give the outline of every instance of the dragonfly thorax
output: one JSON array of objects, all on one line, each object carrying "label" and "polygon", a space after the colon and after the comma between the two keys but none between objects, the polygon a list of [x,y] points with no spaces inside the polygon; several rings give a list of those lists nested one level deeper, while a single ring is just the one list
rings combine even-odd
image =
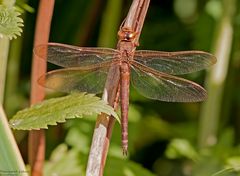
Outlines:
[{"label": "dragonfly thorax", "polygon": [[[120,56],[121,58],[121,62],[128,63],[129,65],[129,61],[130,63],[133,59],[134,53],[133,51],[128,51],[128,47],[124,48],[122,48],[121,56]],[[126,46],[125,44],[124,46]]]}]

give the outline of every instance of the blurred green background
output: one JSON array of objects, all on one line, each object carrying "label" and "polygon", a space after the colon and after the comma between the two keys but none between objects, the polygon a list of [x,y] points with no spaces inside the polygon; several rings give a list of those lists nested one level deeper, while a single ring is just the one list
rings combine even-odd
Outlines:
[{"label": "blurred green background", "polygon": [[[140,39],[139,49],[170,51],[187,50],[203,50],[219,56],[218,64],[208,70],[183,76],[202,85],[208,90],[209,98],[205,103],[168,103],[150,100],[143,97],[131,87],[129,122],[129,154],[127,159],[122,156],[120,126],[116,123],[110,149],[105,175],[139,175],[124,167],[131,167],[131,161],[139,164],[158,176],[201,176],[220,175],[235,176],[239,175],[240,163],[240,86],[239,82],[240,68],[240,1],[235,0],[151,0],[149,8]],[[115,48],[117,40],[117,32],[122,21],[126,16],[131,4],[131,0],[70,0],[66,1],[56,0],[51,32],[50,41],[80,46],[103,47],[111,47]],[[11,50],[8,67],[6,90],[4,105],[7,114],[10,118],[19,110],[29,106],[30,80],[34,30],[38,6],[38,1],[28,0],[27,4],[35,9],[33,13],[27,12],[23,13],[24,25],[22,36],[11,42]],[[47,159],[54,158],[54,152],[62,155],[56,163],[47,163],[46,173],[51,173],[51,169],[58,169],[67,168],[66,175],[80,173],[85,167],[87,155],[89,150],[96,117],[88,117],[81,119],[70,120],[66,123],[51,127],[47,131]],[[27,132],[21,131],[14,131],[25,161],[27,157]],[[81,163],[76,156],[82,157]],[[219,76],[221,81],[215,80]]]}]

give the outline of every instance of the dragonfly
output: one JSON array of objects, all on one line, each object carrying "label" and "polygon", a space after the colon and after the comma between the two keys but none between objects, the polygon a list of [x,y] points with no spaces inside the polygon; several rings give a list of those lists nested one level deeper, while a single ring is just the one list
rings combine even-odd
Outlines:
[{"label": "dragonfly", "polygon": [[35,55],[63,68],[48,72],[43,76],[39,78],[39,84],[49,88],[64,92],[70,92],[77,91],[98,94],[103,92],[109,69],[113,65],[119,65],[120,79],[119,83],[120,87],[121,124],[122,134],[122,143],[123,153],[127,155],[128,145],[128,117],[129,95],[129,88],[130,82],[137,91],[144,96],[151,99],[170,102],[197,102],[205,100],[207,96],[205,89],[199,85],[193,82],[177,76],[201,70],[213,65],[216,61],[216,57],[209,53],[201,51],[184,51],[172,52],[141,50],[135,50],[137,44],[134,43],[137,33],[126,27],[121,27],[118,33],[119,40],[118,49],[91,47],[80,47],[57,43],[50,43],[37,46],[34,49]]}]

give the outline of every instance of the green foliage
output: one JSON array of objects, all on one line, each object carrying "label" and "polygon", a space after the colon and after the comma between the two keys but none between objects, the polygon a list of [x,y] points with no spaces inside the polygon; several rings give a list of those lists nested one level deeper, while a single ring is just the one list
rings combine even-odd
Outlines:
[{"label": "green foliage", "polygon": [[118,117],[113,108],[107,105],[104,101],[97,97],[92,94],[78,93],[74,93],[67,96],[58,98],[54,98],[46,100],[39,104],[34,105],[31,107],[18,112],[10,121],[11,127],[15,129],[27,130],[45,128],[49,125],[56,125],[57,122],[65,122],[66,119],[78,118],[82,118],[83,115],[89,115],[103,113],[110,115],[112,115],[119,121]]},{"label": "green foliage", "polygon": [[182,168],[180,172],[184,173],[184,167],[191,167],[191,176],[206,176],[204,175],[211,176],[240,176],[240,146],[234,146],[233,141],[233,131],[230,129],[226,129],[220,137],[218,143],[214,147],[202,150],[196,149],[196,147],[190,144],[188,140],[182,139],[172,139],[166,150],[166,155],[169,159],[177,161],[177,160],[181,159],[183,164]]},{"label": "green foliage", "polygon": [[189,141],[182,139],[173,139],[169,145],[166,151],[166,155],[168,158],[175,159],[183,157],[185,157],[192,160],[196,160],[198,156],[197,152],[196,151],[193,146],[189,143]]},{"label": "green foliage", "polygon": [[156,175],[152,173],[146,169],[145,169],[140,165],[136,163],[129,160],[124,160],[123,158],[109,157],[109,159],[107,161],[105,170],[104,175],[107,176],[114,176],[112,175],[121,176],[156,176]]},{"label": "green foliage", "polygon": [[208,2],[206,6],[206,9],[207,13],[213,17],[214,19],[218,20],[221,16],[223,12],[222,13],[223,9],[223,6],[221,2],[217,0],[212,0],[208,1]]},{"label": "green foliage", "polygon": [[212,176],[238,176],[240,175],[236,173],[234,169],[235,168],[228,168],[224,169],[218,172],[211,175]]},{"label": "green foliage", "polygon": [[0,103],[0,132],[1,136],[0,145],[0,155],[1,153],[0,162],[0,175],[18,175],[16,171],[22,171],[22,175],[28,175],[25,167],[24,162],[20,153],[18,149],[18,147],[11,130],[9,127],[8,123],[7,118],[3,109],[2,105]]},{"label": "green foliage", "polygon": [[[197,139],[200,135],[199,130],[204,127],[208,127],[211,131],[210,123],[213,118],[211,113],[206,114],[206,122],[203,126],[199,126],[201,103],[180,104],[176,103],[167,103],[149,100],[141,96],[131,89],[129,120],[129,158],[123,159],[121,148],[121,132],[120,125],[116,124],[114,130],[109,151],[109,156],[105,174],[113,170],[124,175],[122,164],[128,165],[130,160],[141,165],[159,176],[239,176],[240,136],[240,125],[239,121],[240,113],[240,88],[239,79],[240,71],[239,67],[240,63],[239,55],[240,47],[239,43],[240,33],[240,1],[235,1],[236,13],[232,19],[234,26],[233,34],[234,42],[231,53],[231,60],[228,66],[229,70],[226,76],[227,81],[222,92],[223,96],[221,101],[211,104],[210,112],[216,108],[219,103],[219,123],[214,122],[218,129],[216,137],[208,139],[212,146],[204,149],[199,149],[197,145]],[[188,4],[183,0],[175,0],[171,1],[155,1],[151,2],[140,40],[138,49],[144,49],[170,51],[185,50],[202,50],[211,52],[218,32],[214,29],[221,29],[217,22],[222,19],[227,6],[222,4],[223,1],[227,4],[234,2],[228,0],[193,0]],[[84,0],[77,1],[73,0],[66,1],[58,0],[55,6],[50,39],[51,41],[93,47],[100,43],[100,38],[104,38],[101,45],[107,46],[109,40],[112,46],[117,39],[117,34],[113,31],[119,28],[117,18],[124,18],[127,12],[131,2],[127,0],[123,7],[111,7],[108,15],[108,8],[105,2],[100,4],[93,0],[88,1]],[[46,132],[47,140],[47,152],[51,151],[54,146],[59,145],[63,140],[66,144],[57,147],[52,156],[46,163],[44,175],[50,175],[56,172],[60,175],[84,175],[93,131],[97,117],[89,116],[86,118],[69,120],[63,125],[52,128]],[[12,92],[5,97],[9,100],[9,105],[16,108],[8,110],[7,114],[15,114],[17,109],[21,109],[27,106],[29,101],[29,91],[32,50],[32,38],[34,34],[35,14],[26,13],[26,22],[24,28],[25,33],[21,47],[22,57],[18,63],[11,63],[12,69],[20,68],[20,74],[9,75],[8,80],[15,82],[13,87],[17,98],[11,99]],[[185,76],[204,86],[206,72],[200,72]],[[21,131],[15,131],[21,149],[24,143]],[[36,10],[38,7],[38,1],[31,0],[27,3]],[[24,9],[22,1],[26,0],[16,0],[17,6]],[[109,0],[108,4],[115,4],[115,0]],[[222,51],[228,45],[225,41]],[[126,173],[136,172],[127,169]],[[112,32],[102,32],[112,29]],[[208,96],[213,95],[208,90]],[[212,92],[216,92],[215,86]],[[53,115],[57,114],[53,111]]]},{"label": "green foliage", "polygon": [[23,26],[23,20],[19,17],[20,15],[20,13],[16,11],[16,8],[14,7],[9,7],[2,5],[0,5],[0,37],[1,39],[4,35],[5,36],[10,39],[10,40],[14,38],[15,39],[18,37],[16,36],[20,36],[22,31],[21,27]]},{"label": "green foliage", "polygon": [[82,155],[76,150],[74,149],[68,150],[68,148],[66,144],[62,144],[58,146],[52,153],[49,160],[45,164],[44,171],[44,175],[58,175],[65,176],[70,175],[72,176],[85,175],[84,172],[84,162],[86,162],[86,157]]},{"label": "green foliage", "polygon": [[23,13],[25,11],[32,13],[36,12],[35,11],[35,9],[31,7],[31,6],[24,2],[24,0],[17,0],[16,3],[16,7]]},{"label": "green foliage", "polygon": [[240,171],[240,156],[235,156],[227,158],[226,162],[227,166],[227,167],[231,168],[236,171]]},{"label": "green foliage", "polygon": [[[46,162],[44,171],[44,175],[51,175],[55,174],[56,175],[67,176],[72,175],[70,176],[85,175],[85,169],[87,161],[87,154],[84,154],[80,152],[75,148],[69,149],[68,148],[66,144],[61,144],[53,151],[50,157],[49,161]],[[134,162],[115,157],[109,156],[106,164],[106,168],[103,176],[155,176],[155,175],[138,164]]]}]

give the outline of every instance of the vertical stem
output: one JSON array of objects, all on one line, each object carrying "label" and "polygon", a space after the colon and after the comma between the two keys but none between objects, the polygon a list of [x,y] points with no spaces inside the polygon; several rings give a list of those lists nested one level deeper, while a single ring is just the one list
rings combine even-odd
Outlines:
[{"label": "vertical stem", "polygon": [[213,145],[217,142],[217,136],[219,121],[221,114],[221,110],[222,100],[226,78],[227,76],[230,57],[232,45],[233,33],[232,19],[235,9],[235,0],[222,0],[223,13],[218,25],[216,29],[217,37],[216,35],[216,40],[213,47],[215,56],[219,59],[218,60],[214,67],[210,71],[206,79],[206,85],[208,92],[209,96],[207,101],[203,103],[202,110],[201,108],[199,139],[199,145],[201,148]]},{"label": "vertical stem", "polygon": [[[105,47],[114,47],[116,40],[118,28],[121,16],[121,11],[122,1],[120,0],[108,0],[108,1],[105,12],[103,16],[101,25],[100,34],[98,42],[98,46]],[[114,124],[115,124],[115,118],[111,117],[110,116],[106,129],[106,134],[104,146],[103,151],[105,151],[100,159],[102,162],[100,166],[104,166],[107,155],[108,147],[109,149],[110,140]],[[116,109],[118,104],[119,99],[118,95],[114,101],[113,100],[113,105],[114,109]],[[116,89],[112,90],[112,92],[118,92],[119,87]],[[118,84],[118,80],[116,80],[115,84]],[[118,72],[117,75],[119,74]]]},{"label": "vertical stem", "polygon": [[[9,47],[10,42],[8,38],[6,37],[2,37],[4,38],[0,38],[0,104],[3,104],[4,96],[5,87],[6,79],[6,75],[8,59]],[[6,6],[11,7],[14,5],[15,1],[16,0],[2,0],[1,3]]]},{"label": "vertical stem", "polygon": [[0,104],[2,104],[4,99],[5,82],[6,78],[6,74],[8,58],[9,46],[9,39],[5,37],[4,37],[0,39]]},{"label": "vertical stem", "polygon": [[[45,135],[44,130],[41,130],[37,131],[31,131],[29,134],[29,160],[31,167],[32,176],[39,176],[43,175],[43,167],[45,155]],[[39,8],[38,13],[36,25],[34,44],[34,46],[36,46],[40,44],[43,44],[48,42],[51,24],[52,17],[54,6],[54,0],[41,0],[39,4]],[[34,55],[33,58],[32,68],[31,87],[31,104],[34,104],[40,102],[44,99],[45,93],[44,88],[39,85],[37,81],[39,77],[46,73],[46,60],[39,59],[38,57]]]},{"label": "vertical stem", "polygon": [[20,66],[21,57],[22,41],[22,37],[21,37],[11,42],[10,49],[8,64],[7,68],[6,85],[6,89],[5,94],[6,98],[4,99],[4,103],[5,111],[9,114],[13,113],[16,108],[16,105],[20,103],[19,102],[17,103],[13,102],[17,97],[17,93],[19,79],[18,78]]},{"label": "vertical stem", "polygon": [[[114,122],[111,118],[103,114],[103,115],[98,116],[96,123],[92,140],[92,143],[89,155],[87,168],[86,175],[89,176],[99,176],[103,175],[104,168],[107,154],[108,150],[110,137]],[[149,4],[150,0],[133,0],[132,4],[125,22],[123,26],[128,27],[138,32],[136,38],[135,43],[138,43],[138,41],[145,18]],[[119,65],[114,65],[110,68],[104,90],[103,96],[103,100],[108,101],[109,105],[114,106],[114,102],[116,99],[119,82],[120,76],[119,69]]]},{"label": "vertical stem", "polygon": [[[1,165],[0,166],[0,175],[8,174],[14,174],[19,175],[18,172],[19,172],[23,173],[20,175],[28,175],[22,158],[15,140],[11,130],[9,127],[7,118],[4,112],[2,105],[4,98],[5,83],[7,67],[9,49],[9,45],[10,43],[8,38],[4,37],[0,39],[0,132],[1,136],[0,145],[0,151],[1,155],[0,160]],[[10,7],[14,5],[15,1],[16,0],[3,0],[1,1],[3,5],[10,6]],[[3,172],[1,171],[5,172],[7,173],[1,173]]]},{"label": "vertical stem", "polygon": [[[9,45],[10,43],[8,38],[4,37],[2,38],[0,38],[0,104],[2,104],[4,99],[4,92],[5,88],[6,74],[8,58],[9,49]],[[1,3],[6,6],[8,6],[10,7],[14,5],[15,1],[16,0],[1,0]]]}]

